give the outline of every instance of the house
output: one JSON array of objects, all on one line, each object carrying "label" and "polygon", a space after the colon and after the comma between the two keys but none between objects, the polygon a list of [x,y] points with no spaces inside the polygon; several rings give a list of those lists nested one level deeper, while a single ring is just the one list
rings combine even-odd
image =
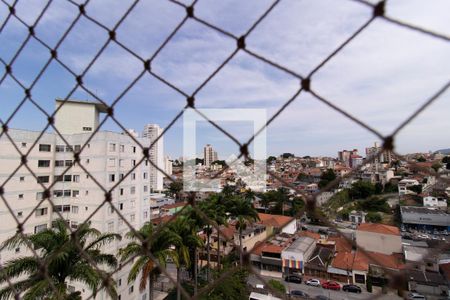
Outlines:
[{"label": "house", "polygon": [[428,196],[427,197],[423,197],[423,206],[426,207],[436,207],[444,209],[448,208],[447,207],[447,203],[446,199],[438,197]]},{"label": "house", "polygon": [[272,234],[274,232],[281,232],[289,234],[295,234],[297,231],[297,223],[295,218],[287,216],[279,215],[275,215],[262,213],[258,213],[259,218],[261,223],[267,227],[268,235]]},{"label": "house", "polygon": [[417,291],[417,292],[427,296],[448,296],[448,287],[447,282],[443,276],[438,272],[433,272],[418,270],[413,270],[405,270],[406,275],[408,280],[408,289],[411,291]]},{"label": "house", "polygon": [[370,276],[374,285],[382,285],[386,282],[385,275],[386,271],[398,271],[402,269],[404,265],[403,260],[401,254],[392,254],[388,255],[386,254],[368,251],[363,251],[358,248],[355,253],[352,269],[353,281],[356,283],[365,284],[367,280],[368,276]]},{"label": "house", "polygon": [[413,192],[408,190],[409,189],[407,188],[415,185],[419,185],[419,181],[415,179],[403,179],[398,182],[398,189],[399,195],[413,194]]},{"label": "house", "polygon": [[309,237],[298,237],[293,243],[283,250],[281,255],[282,259],[282,263],[283,273],[287,274],[298,273],[304,273],[304,266],[305,262],[309,259],[313,252],[316,246],[316,242],[313,238]]},{"label": "house", "polygon": [[342,282],[353,283],[353,266],[355,255],[355,253],[351,251],[346,251],[342,252],[337,252],[332,261],[330,265],[328,266],[327,271],[331,280],[339,281]]},{"label": "house", "polygon": [[358,224],[365,223],[365,216],[368,214],[362,211],[356,211],[354,210],[350,212],[349,216],[349,220],[353,223]]},{"label": "house", "polygon": [[320,277],[324,278],[327,277],[327,268],[333,257],[333,250],[327,247],[317,246],[305,265],[304,272],[307,275],[315,277]]},{"label": "house", "polygon": [[400,231],[397,227],[381,224],[369,223],[362,223],[357,227],[356,234],[356,243],[358,248],[362,248],[369,251],[380,253],[388,255],[395,253],[402,253],[402,242],[401,238]]},{"label": "house", "polygon": [[[254,225],[249,225],[244,229],[242,231],[241,236],[242,244],[242,248],[244,252],[250,251],[254,247],[256,243],[265,240],[268,236],[266,226],[262,224],[252,224]],[[234,243],[238,248],[240,244],[239,233],[237,229],[234,233]]]}]

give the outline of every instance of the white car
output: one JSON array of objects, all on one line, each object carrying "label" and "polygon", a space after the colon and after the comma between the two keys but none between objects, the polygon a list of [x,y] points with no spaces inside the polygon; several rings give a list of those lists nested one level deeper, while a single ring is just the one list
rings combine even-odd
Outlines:
[{"label": "white car", "polygon": [[409,293],[407,297],[408,300],[426,300],[426,297],[418,293],[412,292],[414,293]]},{"label": "white car", "polygon": [[305,284],[307,285],[314,286],[316,287],[321,286],[320,280],[316,279],[310,279],[306,281]]}]

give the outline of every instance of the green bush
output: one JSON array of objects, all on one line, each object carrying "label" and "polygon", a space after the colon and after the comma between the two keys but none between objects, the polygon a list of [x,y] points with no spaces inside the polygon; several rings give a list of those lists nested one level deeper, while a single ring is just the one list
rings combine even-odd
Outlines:
[{"label": "green bush", "polygon": [[366,286],[367,292],[372,293],[372,281],[370,277],[367,277],[366,284]]},{"label": "green bush", "polygon": [[280,293],[284,295],[286,293],[286,289],[284,285],[281,282],[274,279],[270,279],[268,282],[269,286],[273,289],[280,292]]},{"label": "green bush", "polygon": [[366,216],[366,220],[367,222],[376,223],[380,223],[382,219],[382,217],[379,213],[375,212],[369,212]]}]

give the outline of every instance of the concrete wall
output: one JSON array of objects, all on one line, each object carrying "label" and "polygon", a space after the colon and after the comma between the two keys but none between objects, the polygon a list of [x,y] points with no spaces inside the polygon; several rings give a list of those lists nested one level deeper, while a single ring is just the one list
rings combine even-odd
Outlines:
[{"label": "concrete wall", "polygon": [[369,232],[358,230],[356,230],[356,242],[358,247],[361,247],[369,251],[376,252],[389,255],[393,253],[401,253],[402,249],[401,236],[392,235]]}]

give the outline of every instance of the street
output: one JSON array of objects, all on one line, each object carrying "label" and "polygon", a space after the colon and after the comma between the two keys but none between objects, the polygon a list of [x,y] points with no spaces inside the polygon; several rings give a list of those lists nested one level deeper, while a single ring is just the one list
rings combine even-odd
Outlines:
[{"label": "street", "polygon": [[[379,294],[381,294],[381,288],[373,287],[373,292],[369,294],[366,290],[365,286],[361,286],[362,290],[361,294],[347,292],[324,289],[321,287],[317,287],[309,286],[303,283],[302,284],[290,283],[286,282],[282,279],[278,278],[264,277],[267,281],[271,279],[274,279],[279,281],[285,285],[287,291],[296,290],[300,290],[308,294],[312,298],[318,295],[323,295],[328,297],[333,300],[357,300],[370,299],[377,295],[377,299],[386,299],[384,300],[393,299],[403,299],[397,295],[395,291],[391,291],[384,295],[378,297]],[[259,279],[254,276],[249,276],[249,282],[253,287],[257,284],[263,284]]]}]

